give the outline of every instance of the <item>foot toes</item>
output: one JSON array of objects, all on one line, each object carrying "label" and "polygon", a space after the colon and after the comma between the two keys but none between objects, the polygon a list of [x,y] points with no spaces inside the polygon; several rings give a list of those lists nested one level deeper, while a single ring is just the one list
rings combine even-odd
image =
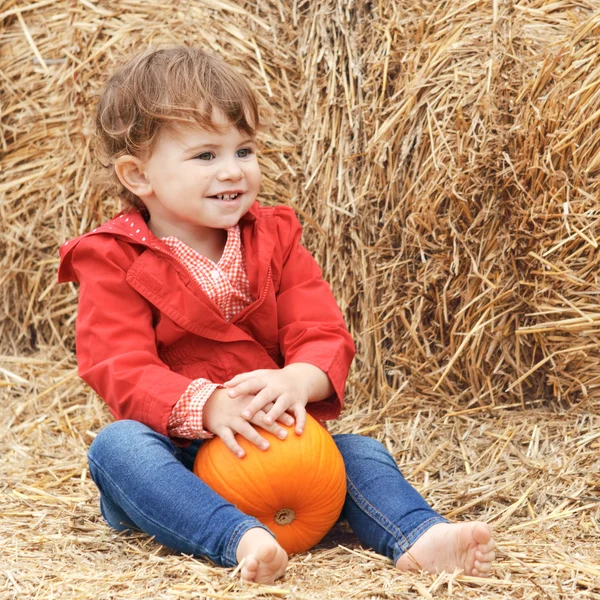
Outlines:
[{"label": "foot toes", "polygon": [[487,545],[491,541],[491,530],[489,526],[485,523],[477,522],[473,528],[472,533],[473,539],[480,545]]},{"label": "foot toes", "polygon": [[481,560],[484,562],[493,562],[495,558],[495,552],[496,551],[492,550],[488,552],[484,554],[483,553]]},{"label": "foot toes", "polygon": [[241,577],[245,580],[250,581],[254,581],[258,570],[258,560],[253,556],[249,556],[251,557],[246,557],[244,564],[240,572]]}]

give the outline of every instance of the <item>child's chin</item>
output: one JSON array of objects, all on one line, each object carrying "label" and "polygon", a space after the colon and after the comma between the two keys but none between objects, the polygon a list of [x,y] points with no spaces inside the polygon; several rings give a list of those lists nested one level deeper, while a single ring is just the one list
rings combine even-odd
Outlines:
[{"label": "child's chin", "polygon": [[223,216],[219,219],[215,219],[214,228],[227,229],[233,227],[239,223],[242,214],[237,213],[231,215]]}]

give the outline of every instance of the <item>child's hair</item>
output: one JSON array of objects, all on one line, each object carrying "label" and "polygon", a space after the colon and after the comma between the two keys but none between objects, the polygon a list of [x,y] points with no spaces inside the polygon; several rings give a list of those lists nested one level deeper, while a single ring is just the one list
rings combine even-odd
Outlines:
[{"label": "child's hair", "polygon": [[[119,69],[108,81],[101,94],[96,114],[97,151],[102,166],[108,169],[111,182],[118,184],[114,169],[116,158],[126,154],[142,157],[151,150],[153,142],[161,129],[175,122],[193,123],[212,131],[218,130],[213,121],[213,110],[218,109],[237,128],[254,137],[260,125],[256,96],[244,78],[221,59],[196,48],[178,46],[169,48],[151,50],[136,56]],[[142,208],[141,200],[121,185],[121,196],[126,204]]]}]

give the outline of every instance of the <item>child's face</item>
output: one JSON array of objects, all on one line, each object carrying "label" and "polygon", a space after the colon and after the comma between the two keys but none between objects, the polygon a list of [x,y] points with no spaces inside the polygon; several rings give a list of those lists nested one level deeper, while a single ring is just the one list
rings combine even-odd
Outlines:
[{"label": "child's face", "polygon": [[143,200],[150,214],[150,225],[163,235],[176,234],[177,230],[185,229],[200,237],[206,229],[226,229],[234,226],[253,204],[260,188],[261,174],[257,158],[255,140],[244,132],[237,129],[218,114],[215,124],[223,127],[219,132],[212,132],[193,125],[181,124],[162,130],[157,137],[150,157],[143,165],[144,174],[150,185],[151,191]]}]

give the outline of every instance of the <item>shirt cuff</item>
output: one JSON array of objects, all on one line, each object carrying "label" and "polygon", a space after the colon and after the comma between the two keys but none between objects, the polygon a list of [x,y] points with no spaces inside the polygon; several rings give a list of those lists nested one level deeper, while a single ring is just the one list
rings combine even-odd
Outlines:
[{"label": "shirt cuff", "polygon": [[167,432],[170,437],[189,439],[207,439],[215,436],[211,433],[203,428],[203,421],[202,417],[204,405],[216,389],[224,386],[215,384],[205,379],[195,379],[188,387],[174,406],[167,425]]}]

